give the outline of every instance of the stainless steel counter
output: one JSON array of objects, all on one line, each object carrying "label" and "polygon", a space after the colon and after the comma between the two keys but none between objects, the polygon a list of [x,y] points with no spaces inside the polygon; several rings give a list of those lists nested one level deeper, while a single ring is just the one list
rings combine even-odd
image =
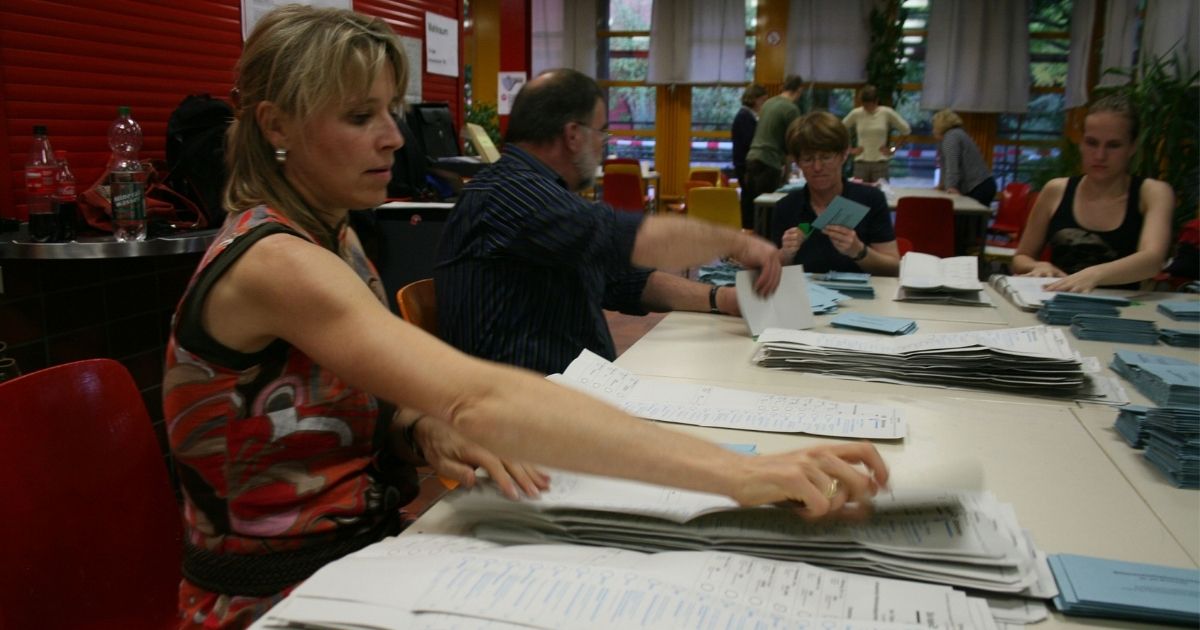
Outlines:
[{"label": "stainless steel counter", "polygon": [[30,240],[24,224],[19,231],[0,235],[0,259],[33,259],[56,260],[118,258],[159,256],[199,252],[205,250],[215,238],[218,229],[202,230],[177,234],[140,241],[118,242],[111,235],[99,236],[84,236],[75,241],[58,243],[38,243]]}]

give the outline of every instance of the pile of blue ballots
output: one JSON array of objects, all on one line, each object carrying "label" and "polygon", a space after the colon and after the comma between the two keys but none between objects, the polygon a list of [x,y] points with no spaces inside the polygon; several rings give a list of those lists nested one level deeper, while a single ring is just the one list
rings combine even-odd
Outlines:
[{"label": "pile of blue ballots", "polygon": [[1160,331],[1160,340],[1167,345],[1177,347],[1200,348],[1200,330],[1190,330],[1167,328],[1162,328]]},{"label": "pile of blue ballots", "polygon": [[1054,598],[1055,607],[1067,615],[1123,619],[1157,623],[1181,624],[1196,627],[1200,622],[1200,570],[1120,561],[1068,554],[1053,554],[1047,558],[1061,595]]},{"label": "pile of blue ballots", "polygon": [[853,329],[892,335],[904,335],[913,333],[918,329],[915,321],[911,319],[873,315],[852,312],[838,315],[831,320],[830,324],[835,327]]},{"label": "pile of blue ballots", "polygon": [[874,289],[870,282],[870,273],[831,271],[823,274],[808,274],[811,283],[857,298],[874,299],[875,295]]},{"label": "pile of blue ballots", "polygon": [[[850,300],[851,296],[843,292],[814,283],[810,282],[807,286],[810,304],[813,314],[819,315],[836,312],[840,303]],[[716,264],[700,267],[698,271],[698,279],[702,282],[718,286],[735,286],[737,272],[743,268],[733,262],[723,261]],[[864,276],[863,284],[869,281],[869,274],[844,274],[851,276]],[[873,298],[873,289],[866,283],[866,288],[870,290]]]},{"label": "pile of blue ballots", "polygon": [[1157,309],[1158,311],[1167,315],[1173,320],[1182,321],[1200,321],[1200,301],[1180,301],[1165,301],[1158,304]]},{"label": "pile of blue ballots", "polygon": [[1159,335],[1159,331],[1154,321],[1126,319],[1118,317],[1101,315],[1077,314],[1072,317],[1070,329],[1078,339],[1149,345],[1156,345]]},{"label": "pile of blue ballots", "polygon": [[1116,317],[1120,315],[1118,307],[1130,305],[1130,301],[1126,298],[1110,296],[1101,296],[1089,294],[1061,293],[1056,293],[1052,299],[1045,301],[1037,314],[1038,319],[1049,325],[1070,325],[1074,316],[1083,314]]},{"label": "pile of blue ballots", "polygon": [[1159,406],[1193,408],[1200,406],[1200,364],[1182,359],[1127,350],[1116,350],[1110,367],[1135,386],[1136,389]]},{"label": "pile of blue ballots", "polygon": [[1185,488],[1200,488],[1200,409],[1190,409],[1170,407],[1149,407],[1137,405],[1128,405],[1120,409],[1114,428],[1133,448],[1145,448],[1144,457],[1170,480],[1174,486]]}]

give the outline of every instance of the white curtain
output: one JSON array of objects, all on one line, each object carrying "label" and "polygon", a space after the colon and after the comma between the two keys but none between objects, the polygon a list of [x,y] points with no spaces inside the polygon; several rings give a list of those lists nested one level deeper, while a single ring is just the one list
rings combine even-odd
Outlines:
[{"label": "white curtain", "polygon": [[1137,7],[1137,0],[1107,0],[1105,15],[1105,29],[1103,37],[1099,70],[1098,86],[1107,86],[1128,83],[1127,77],[1116,74],[1105,74],[1105,70],[1112,68],[1127,70],[1131,69],[1136,43],[1138,14]]},{"label": "white curtain", "polygon": [[665,84],[708,83],[746,83],[746,47],[745,0],[654,0],[652,12],[648,83]]},{"label": "white curtain", "polygon": [[785,73],[802,76],[806,81],[827,82],[861,82],[866,80],[866,62],[868,57],[870,37],[869,16],[874,0],[792,0],[789,9]]},{"label": "white curtain", "polygon": [[1027,111],[1030,85],[1029,63],[1028,0],[931,0],[922,99],[922,109],[950,108],[958,111],[1023,113]]},{"label": "white curtain", "polygon": [[1077,107],[1087,103],[1089,99],[1087,82],[1088,62],[1091,56],[1091,42],[1095,16],[1096,0],[1074,0],[1071,18],[1070,35],[1070,49],[1068,55],[1068,67],[1064,98],[1065,108]]},{"label": "white curtain", "polygon": [[534,76],[545,70],[557,68],[572,68],[593,77],[596,75],[597,0],[531,0],[531,68]]},{"label": "white curtain", "polygon": [[1200,39],[1198,23],[1200,19],[1200,8],[1195,0],[1148,0],[1140,56],[1142,60],[1155,58],[1174,52],[1185,65],[1189,63],[1192,71],[1200,70]]}]

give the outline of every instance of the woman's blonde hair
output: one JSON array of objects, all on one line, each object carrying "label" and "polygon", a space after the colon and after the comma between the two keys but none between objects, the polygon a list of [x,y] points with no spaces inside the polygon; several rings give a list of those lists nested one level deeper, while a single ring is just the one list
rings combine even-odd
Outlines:
[{"label": "woman's blonde hair", "polygon": [[934,114],[932,118],[932,126],[935,134],[943,134],[950,129],[963,126],[963,121],[960,116],[950,109],[943,109]]},{"label": "woman's blonde hair", "polygon": [[850,146],[849,132],[840,119],[827,111],[818,110],[799,117],[790,124],[786,132],[785,141],[789,155],[797,159],[809,154],[818,152],[839,153],[848,150]]},{"label": "woman's blonde hair", "polygon": [[401,94],[407,82],[407,67],[401,44],[385,22],[346,10],[290,5],[271,11],[259,21],[249,39],[235,69],[235,119],[228,132],[226,158],[230,177],[222,198],[228,212],[239,212],[264,204],[276,209],[332,248],[337,228],[326,224],[285,178],[282,167],[275,159],[275,150],[258,124],[255,111],[258,104],[269,100],[285,114],[303,122],[325,108],[367,95],[380,70],[389,69]]}]

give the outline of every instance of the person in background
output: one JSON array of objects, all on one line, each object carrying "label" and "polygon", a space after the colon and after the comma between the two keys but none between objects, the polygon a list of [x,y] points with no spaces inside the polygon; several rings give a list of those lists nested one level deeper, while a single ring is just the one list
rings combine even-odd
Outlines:
[{"label": "person in background", "polygon": [[952,194],[960,194],[974,199],[988,208],[995,198],[997,190],[996,182],[977,145],[962,128],[963,121],[956,113],[948,109],[944,109],[933,115],[932,124],[935,139],[938,143],[938,152],[941,169],[941,179],[938,187]]},{"label": "person in background", "polygon": [[[1135,142],[1138,135],[1138,117],[1128,99],[1120,95],[1109,95],[1090,105],[1085,121],[1080,150],[1084,175],[1050,180],[1042,190],[1028,220],[1012,264],[1013,273],[1033,276],[1062,278],[1046,286],[1049,291],[1087,292],[1097,287],[1118,285],[1135,289],[1139,281],[1153,277],[1161,270],[1169,250],[1174,194],[1170,185],[1162,181],[1129,175],[1129,164],[1136,150]],[[1047,245],[1050,249],[1050,261],[1038,260]]]},{"label": "person in background", "polygon": [[[752,84],[744,90],[741,98],[742,106],[735,116],[731,127],[732,151],[732,160],[735,176],[740,186],[744,186],[746,163],[746,157],[757,126],[758,116],[767,98],[766,88],[758,84]],[[741,200],[742,217],[753,216],[753,199],[744,193],[744,187]]]},{"label": "person in background", "polygon": [[689,310],[740,314],[734,287],[714,287],[650,268],[654,267],[685,268],[730,255],[762,271],[758,287],[763,293],[773,291],[781,272],[774,246],[757,236],[678,217],[613,211],[610,205],[585,200],[577,192],[590,186],[603,152],[608,117],[603,94],[593,78],[572,70],[555,70],[541,74],[523,87],[514,101],[501,160],[478,173],[467,186],[445,225],[434,272],[438,305],[439,332],[446,341],[469,354],[546,373],[562,372],[584,348],[611,360],[616,353],[602,309],[642,315],[648,310]]},{"label": "person in background", "polygon": [[[894,147],[902,143],[904,137],[912,131],[909,125],[893,108],[880,105],[877,90],[873,85],[868,84],[859,90],[860,106],[854,109],[842,119],[843,124],[853,131],[858,145],[849,151],[854,157],[853,177],[867,183],[888,179],[888,171],[891,157],[894,152]],[[900,135],[893,141],[890,134],[894,130]]]},{"label": "person in background", "polygon": [[784,181],[786,149],[785,136],[790,123],[800,116],[799,101],[803,94],[803,80],[799,76],[789,75],[784,80],[780,94],[767,100],[763,105],[746,160],[745,180],[742,184],[742,198],[748,200],[749,204],[742,204],[742,226],[746,229],[754,228],[754,211],[753,200],[760,194],[774,192]]},{"label": "person in background", "polygon": [[[899,269],[899,252],[886,198],[878,188],[844,180],[842,170],[850,151],[848,130],[836,116],[824,111],[816,111],[805,115],[792,123],[787,132],[788,155],[800,165],[807,184],[801,189],[790,193],[778,202],[772,214],[770,233],[772,240],[780,245],[781,264],[803,264],[805,271],[817,273],[832,271],[867,272],[874,275],[897,276]],[[832,224],[807,234],[802,226],[815,222],[837,195],[869,207],[868,213],[855,229]]]},{"label": "person in background", "polygon": [[[391,115],[399,108],[408,70],[399,40],[384,21],[337,9],[289,5],[264,15],[247,41],[236,69],[237,103],[228,141],[230,177],[223,199],[230,214],[197,270],[172,319],[163,386],[165,420],[183,494],[185,528],[184,579],[180,588],[181,627],[244,628],[322,565],[402,529],[400,509],[418,491],[414,466],[427,462],[439,473],[472,484],[475,465],[483,465],[507,495],[537,495],[549,479],[522,461],[727,495],[745,506],[799,500],[808,518],[857,508],[888,480],[886,466],[869,444],[844,444],[752,457],[634,418],[588,396],[554,384],[533,373],[468,357],[391,314],[385,304],[380,282],[347,223],[348,208],[374,207],[385,200],[393,153],[404,142]],[[569,132],[576,145],[596,133],[572,123]],[[771,247],[739,240],[759,256],[774,255]],[[537,299],[557,302],[549,292]]]}]

